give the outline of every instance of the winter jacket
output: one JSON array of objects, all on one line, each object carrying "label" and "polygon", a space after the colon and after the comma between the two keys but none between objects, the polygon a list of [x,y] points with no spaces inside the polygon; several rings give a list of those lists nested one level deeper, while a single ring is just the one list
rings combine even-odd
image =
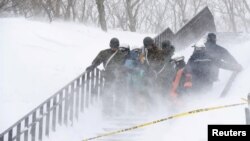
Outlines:
[{"label": "winter jacket", "polygon": [[163,51],[159,48],[155,46],[149,49],[147,49],[145,48],[143,53],[144,55],[145,60],[144,63],[147,69],[147,72],[153,75],[154,75],[158,74],[159,70],[160,72],[161,70],[164,65],[164,58],[165,60],[164,56]]},{"label": "winter jacket", "polygon": [[94,68],[101,64],[103,64],[105,70],[104,72],[104,76],[106,79],[106,81],[113,80],[118,77],[119,77],[122,70],[122,66],[124,63],[127,56],[129,52],[129,49],[121,48],[120,48],[116,51],[115,51],[111,49],[106,49],[101,51],[93,61],[91,67],[92,68]]},{"label": "winter jacket", "polygon": [[208,42],[205,43],[207,53],[215,60],[216,60],[217,66],[216,68],[213,68],[213,71],[215,80],[219,79],[218,78],[219,72],[219,68],[235,71],[239,71],[236,69],[238,69],[240,65],[239,64],[233,56],[224,48],[214,43]]}]

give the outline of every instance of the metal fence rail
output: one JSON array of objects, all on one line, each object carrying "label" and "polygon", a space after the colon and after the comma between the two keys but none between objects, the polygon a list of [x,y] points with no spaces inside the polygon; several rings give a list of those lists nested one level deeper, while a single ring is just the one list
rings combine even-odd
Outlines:
[{"label": "metal fence rail", "polygon": [[9,128],[0,134],[0,141],[30,141],[28,140],[35,141],[37,140],[42,141],[44,136],[49,136],[52,131],[56,131],[57,126],[65,124],[66,126],[73,125],[74,121],[78,119],[80,112],[84,112],[84,109],[88,107],[96,101],[101,94],[103,89],[104,83],[104,79],[102,73],[99,69],[96,69],[91,72],[84,73],[79,76],[64,87],[37,107],[22,118]]},{"label": "metal fence rail", "polygon": [[248,107],[246,108],[245,108],[246,122],[247,125],[250,125],[250,92],[248,95],[248,100],[247,98],[248,103]]}]

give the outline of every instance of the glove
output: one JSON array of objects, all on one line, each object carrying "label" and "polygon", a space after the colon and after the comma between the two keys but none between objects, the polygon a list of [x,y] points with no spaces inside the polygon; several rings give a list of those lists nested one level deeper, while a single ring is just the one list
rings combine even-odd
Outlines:
[{"label": "glove", "polygon": [[91,65],[92,66],[87,67],[86,70],[88,72],[89,72],[93,71],[95,67]]},{"label": "glove", "polygon": [[189,74],[184,75],[186,76],[186,79],[184,84],[184,88],[192,88],[192,76],[193,75]]}]

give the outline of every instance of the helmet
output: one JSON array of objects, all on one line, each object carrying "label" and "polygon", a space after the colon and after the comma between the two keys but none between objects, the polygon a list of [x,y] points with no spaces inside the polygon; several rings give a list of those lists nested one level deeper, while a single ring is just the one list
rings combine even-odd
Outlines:
[{"label": "helmet", "polygon": [[166,48],[171,46],[171,44],[170,40],[166,40],[162,42],[162,48]]},{"label": "helmet", "polygon": [[216,39],[216,34],[212,33],[208,33],[208,36],[206,37],[210,38],[214,38],[215,37]]},{"label": "helmet", "polygon": [[216,34],[212,33],[208,33],[207,37],[207,41],[212,42],[214,42],[215,44],[216,40]]},{"label": "helmet", "polygon": [[150,37],[145,37],[143,41],[143,43],[145,47],[152,46],[154,44],[154,40]]},{"label": "helmet", "polygon": [[119,42],[118,38],[112,38],[110,41],[110,47],[113,48],[119,48],[120,43]]}]

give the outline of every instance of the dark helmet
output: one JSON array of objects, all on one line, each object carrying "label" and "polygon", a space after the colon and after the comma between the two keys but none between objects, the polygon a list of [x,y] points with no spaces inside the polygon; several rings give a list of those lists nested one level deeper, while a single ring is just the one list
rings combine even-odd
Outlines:
[{"label": "dark helmet", "polygon": [[212,33],[209,33],[207,36],[207,41],[214,42],[216,42],[216,34]]},{"label": "dark helmet", "polygon": [[171,44],[170,40],[166,40],[162,42],[162,48],[166,48],[171,46]]},{"label": "dark helmet", "polygon": [[112,38],[110,41],[110,47],[113,48],[119,48],[120,44],[118,38]]},{"label": "dark helmet", "polygon": [[143,41],[143,43],[145,47],[152,46],[154,44],[154,40],[150,37],[145,37]]}]

